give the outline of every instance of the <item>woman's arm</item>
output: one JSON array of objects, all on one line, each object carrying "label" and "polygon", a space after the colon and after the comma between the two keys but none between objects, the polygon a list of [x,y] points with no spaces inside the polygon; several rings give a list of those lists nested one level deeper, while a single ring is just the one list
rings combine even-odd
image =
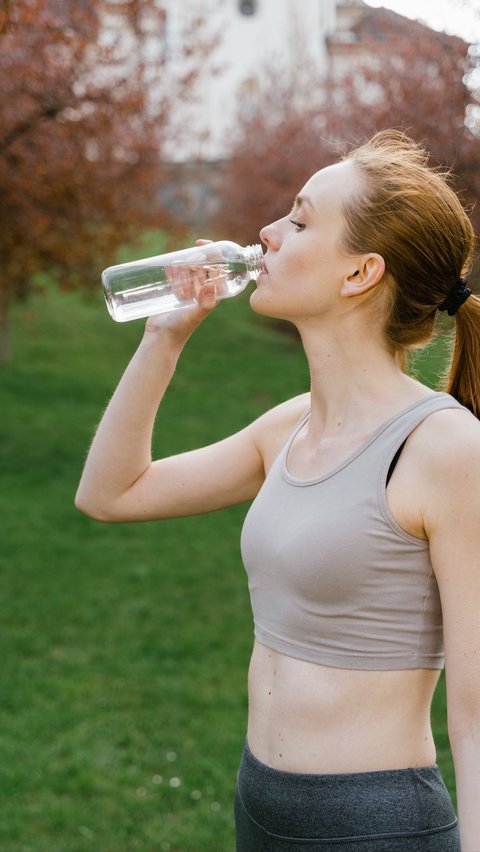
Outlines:
[{"label": "woman's arm", "polygon": [[449,737],[454,761],[462,852],[477,852],[480,848],[480,423],[464,412],[442,412],[437,435],[426,452],[426,463],[429,475],[425,505],[425,526],[429,539],[432,562],[441,595],[444,629]]},{"label": "woman's arm", "polygon": [[200,292],[198,308],[148,319],[144,337],[126,370],[103,416],[88,454],[75,501],[80,510],[97,520],[107,522],[134,522],[192,515],[216,510],[252,499],[257,493],[265,477],[265,468],[308,405],[308,395],[302,395],[277,406],[237,433],[209,446],[153,461],[151,455],[152,434],[158,408],[174,372],[180,354],[191,333],[215,306],[215,288],[206,284]]},{"label": "woman's arm", "polygon": [[259,488],[263,477],[263,464],[255,442],[253,426],[212,446],[153,462],[151,456],[151,440],[157,410],[173,375],[180,354],[191,333],[215,306],[215,292],[210,284],[201,289],[198,308],[149,319],[141,343],[126,370],[103,416],[89,451],[75,501],[80,510],[100,521],[138,521],[206,512],[252,498]]}]

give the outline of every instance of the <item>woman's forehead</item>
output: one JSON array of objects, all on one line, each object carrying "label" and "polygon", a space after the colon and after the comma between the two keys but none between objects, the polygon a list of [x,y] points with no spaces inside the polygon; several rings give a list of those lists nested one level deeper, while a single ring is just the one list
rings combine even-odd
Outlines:
[{"label": "woman's forehead", "polygon": [[354,163],[350,161],[345,160],[326,167],[313,174],[306,183],[299,193],[300,198],[308,198],[313,206],[323,200],[343,199],[347,195],[354,189],[358,188],[360,177]]}]

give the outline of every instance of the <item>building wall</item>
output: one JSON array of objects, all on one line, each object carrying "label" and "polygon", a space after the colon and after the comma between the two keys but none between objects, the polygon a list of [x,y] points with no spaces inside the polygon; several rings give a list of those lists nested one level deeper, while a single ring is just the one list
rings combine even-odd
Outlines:
[{"label": "building wall", "polygon": [[[171,61],[175,61],[175,41],[179,36],[184,16],[207,11],[211,16],[213,30],[220,28],[220,42],[210,62],[221,70],[203,90],[196,112],[195,127],[189,148],[172,150],[172,157],[177,160],[205,159],[215,160],[224,157],[231,130],[234,126],[238,109],[248,111],[249,99],[254,97],[257,83],[266,64],[275,68],[288,69],[300,55],[307,55],[321,72],[325,70],[328,59],[325,39],[335,29],[337,1],[333,0],[218,0],[212,7],[207,0],[164,0],[167,17],[167,50]],[[208,139],[203,139],[205,128],[208,132]]]}]

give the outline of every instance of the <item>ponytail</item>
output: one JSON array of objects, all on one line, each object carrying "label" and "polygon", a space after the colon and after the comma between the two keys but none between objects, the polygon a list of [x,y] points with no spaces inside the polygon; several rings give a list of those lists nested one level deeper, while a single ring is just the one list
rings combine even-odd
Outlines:
[{"label": "ponytail", "polygon": [[476,417],[480,419],[480,297],[471,294],[468,299],[459,307],[455,314],[455,326],[451,362],[447,372],[445,390],[471,411]]}]

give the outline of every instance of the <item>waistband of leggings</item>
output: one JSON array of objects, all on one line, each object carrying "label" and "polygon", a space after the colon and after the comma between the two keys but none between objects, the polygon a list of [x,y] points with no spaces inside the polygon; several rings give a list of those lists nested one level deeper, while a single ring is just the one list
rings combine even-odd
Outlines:
[{"label": "waistband of leggings", "polygon": [[290,781],[300,780],[320,784],[330,784],[333,779],[339,783],[346,783],[358,781],[380,781],[390,780],[394,783],[399,780],[409,778],[413,771],[417,777],[441,777],[439,768],[436,763],[421,767],[411,767],[395,769],[373,770],[348,773],[310,773],[294,772],[275,768],[264,763],[252,753],[246,738],[245,737],[243,759],[258,773],[263,774],[266,778]]},{"label": "waistband of leggings", "polygon": [[299,773],[276,769],[260,761],[245,742],[243,755],[238,776],[238,794],[246,811],[252,819],[266,831],[284,837],[332,838],[345,836],[360,837],[374,835],[410,836],[414,834],[433,833],[455,830],[456,818],[451,799],[437,765],[347,773]]}]

